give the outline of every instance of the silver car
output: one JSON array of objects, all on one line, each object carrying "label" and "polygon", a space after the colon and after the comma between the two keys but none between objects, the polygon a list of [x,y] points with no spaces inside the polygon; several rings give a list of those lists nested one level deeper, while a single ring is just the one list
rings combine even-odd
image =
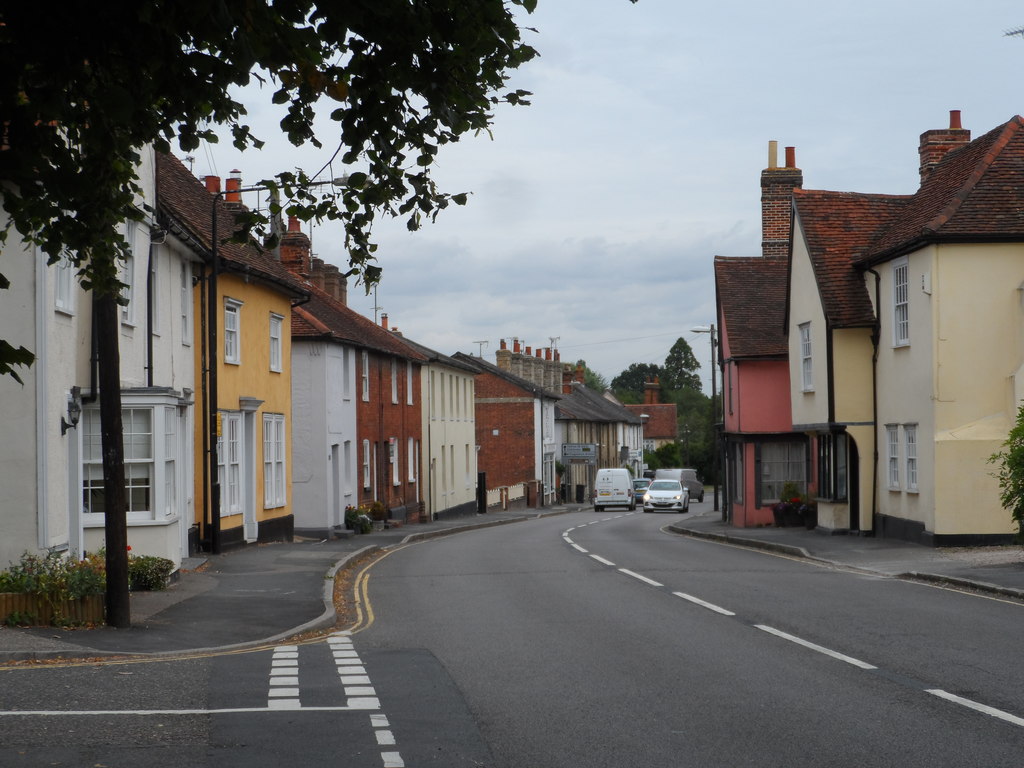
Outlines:
[{"label": "silver car", "polygon": [[689,506],[689,494],[687,488],[678,481],[666,479],[654,479],[643,495],[643,506],[644,512],[667,511],[688,512]]}]

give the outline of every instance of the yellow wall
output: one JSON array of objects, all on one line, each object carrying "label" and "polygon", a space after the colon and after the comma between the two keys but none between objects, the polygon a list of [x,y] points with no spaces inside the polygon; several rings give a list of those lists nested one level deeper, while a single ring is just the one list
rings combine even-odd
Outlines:
[{"label": "yellow wall", "polygon": [[[291,484],[292,466],[291,361],[291,303],[289,297],[272,288],[256,282],[247,282],[232,274],[223,273],[218,276],[217,346],[218,396],[219,408],[223,411],[240,411],[240,398],[253,398],[263,401],[254,415],[252,499],[257,522],[291,515],[292,491]],[[285,419],[286,477],[286,504],[282,507],[264,509],[263,446],[263,413],[283,414]],[[224,363],[223,307],[225,298],[241,302],[240,317],[240,364]],[[205,507],[203,485],[203,464],[206,460],[203,450],[202,413],[196,413],[196,516],[201,518]],[[270,367],[270,313],[282,316],[281,372],[271,372]],[[196,293],[196,370],[200,371],[201,327],[198,287]],[[242,514],[221,517],[221,530],[242,526]],[[207,407],[200,400],[202,392],[196,391],[197,407]]]},{"label": "yellow wall", "polygon": [[[818,289],[807,249],[800,228],[796,225],[791,269],[790,300],[788,335],[792,421],[794,425],[824,423],[828,420],[827,353],[825,321]],[[813,390],[804,391],[802,374],[800,324],[810,322]]]}]

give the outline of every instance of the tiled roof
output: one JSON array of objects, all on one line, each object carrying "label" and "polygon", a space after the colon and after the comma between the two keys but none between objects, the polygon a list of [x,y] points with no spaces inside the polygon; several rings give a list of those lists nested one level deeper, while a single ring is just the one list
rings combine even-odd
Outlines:
[{"label": "tiled roof", "polygon": [[964,146],[949,152],[925,178],[919,190],[911,197],[904,210],[875,241],[862,260],[866,263],[877,262],[912,250],[927,242],[956,241],[1018,241],[1024,238],[1024,118],[1016,116],[1007,122]]},{"label": "tiled roof", "polygon": [[624,406],[638,416],[645,414],[650,417],[644,424],[643,432],[645,439],[660,440],[676,440],[678,435],[677,405],[673,403],[665,404],[629,404]]},{"label": "tiled roof", "polygon": [[793,194],[798,223],[806,241],[825,315],[834,327],[871,326],[874,321],[873,308],[863,276],[852,268],[854,262],[864,254],[881,232],[904,213],[912,198],[905,196],[878,195],[798,189]]},{"label": "tiled roof", "polygon": [[[175,234],[190,242],[195,251],[208,260],[211,258],[213,197],[202,182],[191,173],[178,158],[168,154],[156,153],[158,210],[162,220],[170,226]],[[252,243],[243,244],[223,241],[231,235],[235,225],[234,215],[229,205],[222,200],[217,202],[218,245],[218,254],[223,271],[238,272],[275,285],[279,289],[296,297],[304,296],[306,292],[301,282],[270,253]]]},{"label": "tiled roof", "polygon": [[526,379],[514,374],[478,357],[458,352],[451,357],[475,369],[480,373],[491,374],[498,377],[515,386],[520,388],[538,398],[561,399],[562,395],[547,390]]},{"label": "tiled roof", "polygon": [[476,374],[480,371],[473,366],[469,365],[462,361],[436,351],[402,336],[402,341],[424,356],[427,362],[439,364]]},{"label": "tiled roof", "polygon": [[717,295],[723,323],[727,332],[732,356],[739,358],[759,358],[785,356],[788,350],[784,329],[784,316],[786,301],[788,260],[757,257],[719,257],[714,262]]},{"label": "tiled roof", "polygon": [[641,422],[641,418],[622,405],[609,400],[602,395],[577,382],[573,382],[571,392],[563,396],[556,408],[556,419],[571,419],[594,422],[628,423],[637,424]]},{"label": "tiled roof", "polygon": [[428,357],[406,340],[392,332],[385,329],[351,309],[314,285],[306,285],[310,295],[309,301],[293,308],[292,313],[292,339],[328,339],[423,363]]}]

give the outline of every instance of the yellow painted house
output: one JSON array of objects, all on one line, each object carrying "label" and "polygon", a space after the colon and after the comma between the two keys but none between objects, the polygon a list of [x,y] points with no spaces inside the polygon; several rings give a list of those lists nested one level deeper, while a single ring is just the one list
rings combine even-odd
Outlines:
[{"label": "yellow painted house", "polygon": [[[227,243],[235,225],[234,213],[241,208],[240,178],[229,178],[226,193],[220,192],[218,177],[207,177],[205,186],[174,157],[161,154],[158,165],[159,207],[170,233],[191,246],[199,258],[193,272],[196,339],[194,347],[198,375],[195,394],[197,406],[195,451],[196,519],[191,538],[193,548],[211,551],[258,541],[290,540],[294,529],[291,487],[291,306],[308,298],[307,291],[273,254],[252,244]],[[214,209],[217,216],[216,237],[212,225]]]}]

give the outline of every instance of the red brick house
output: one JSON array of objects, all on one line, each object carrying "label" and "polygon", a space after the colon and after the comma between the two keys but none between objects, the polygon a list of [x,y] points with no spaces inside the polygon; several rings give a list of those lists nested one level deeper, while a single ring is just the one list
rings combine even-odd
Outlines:
[{"label": "red brick house", "polygon": [[652,452],[665,445],[676,442],[678,438],[678,426],[677,405],[673,403],[660,403],[660,383],[658,377],[645,381],[644,394],[644,402],[640,404],[626,404],[625,407],[635,415],[641,418],[643,426],[643,450]]}]

